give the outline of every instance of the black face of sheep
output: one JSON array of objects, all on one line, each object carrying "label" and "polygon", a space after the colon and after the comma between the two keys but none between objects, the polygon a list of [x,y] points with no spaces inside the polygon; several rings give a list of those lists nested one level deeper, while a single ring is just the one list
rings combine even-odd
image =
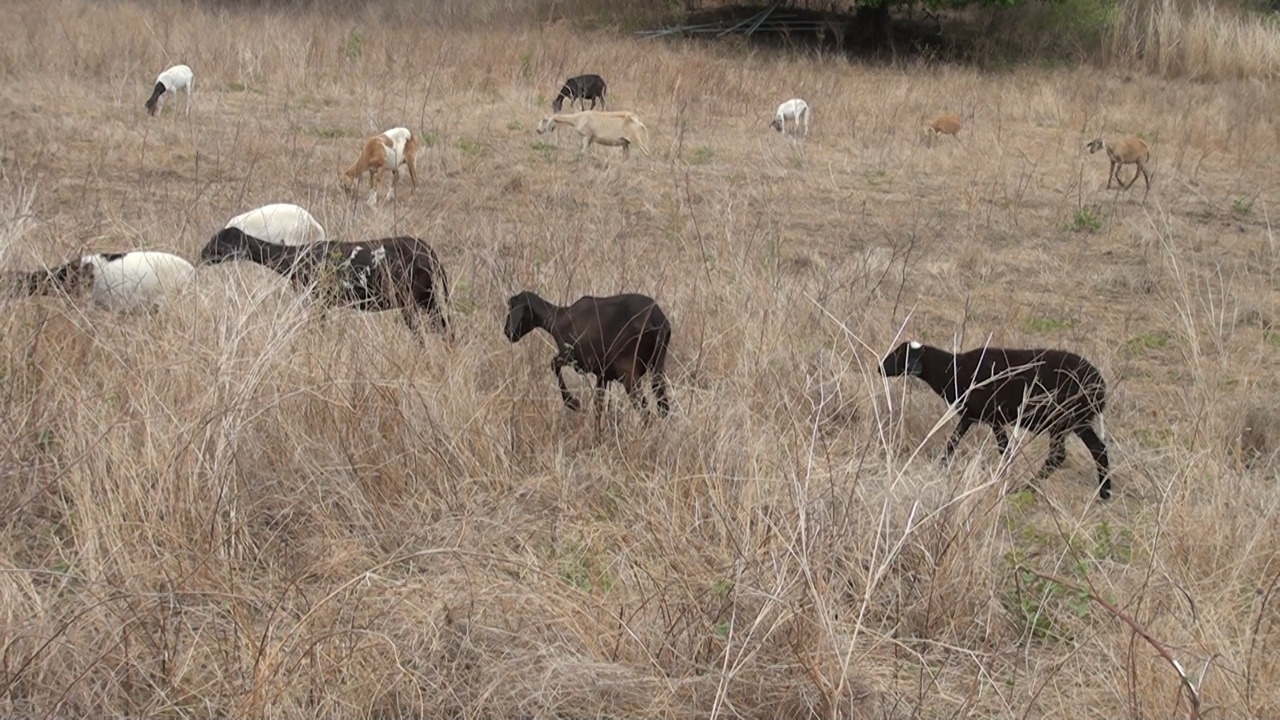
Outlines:
[{"label": "black face of sheep", "polygon": [[534,293],[526,291],[509,298],[504,333],[513,344],[538,327],[545,329],[556,342],[558,350],[553,360],[553,370],[565,405],[575,411],[581,406],[567,389],[561,373],[565,367],[596,375],[595,403],[599,422],[605,386],[612,381],[621,382],[637,407],[648,407],[641,380],[645,375],[649,376],[660,414],[664,416],[670,412],[664,370],[666,353],[671,333],[670,323],[653,299],[640,294],[626,294],[607,297],[584,297],[567,307],[554,305]]},{"label": "black face of sheep", "polygon": [[921,360],[921,350],[923,346],[917,342],[907,342],[902,344],[883,359],[881,366],[881,374],[887,377],[891,377],[905,375],[919,377],[923,371],[923,366]]},{"label": "black face of sheep", "polygon": [[579,100],[585,108],[585,100],[591,100],[591,109],[595,110],[597,98],[603,110],[607,87],[605,82],[601,76],[594,74],[587,74],[569,78],[552,104],[553,112],[560,113],[564,99]]},{"label": "black face of sheep", "polygon": [[160,98],[166,90],[164,83],[157,81],[152,95],[144,104],[146,109],[150,115],[155,115],[158,107],[158,102]]},{"label": "black face of sheep", "polygon": [[958,355],[916,342],[903,343],[883,359],[880,370],[885,377],[906,375],[920,378],[950,404],[958,404],[960,419],[947,444],[943,459],[949,458],[966,432],[978,421],[993,428],[1001,454],[1008,450],[1008,426],[1015,426],[1050,435],[1050,453],[1038,477],[1044,478],[1063,464],[1066,456],[1065,442],[1068,434],[1075,433],[1089,450],[1097,465],[1099,496],[1105,500],[1112,496],[1106,445],[1092,425],[1105,409],[1106,386],[1099,370],[1081,356],[1061,350],[979,348]]},{"label": "black face of sheep", "polygon": [[526,291],[511,297],[508,302],[509,310],[504,332],[510,342],[517,342],[537,327],[534,321],[532,308],[533,298],[538,296]]}]

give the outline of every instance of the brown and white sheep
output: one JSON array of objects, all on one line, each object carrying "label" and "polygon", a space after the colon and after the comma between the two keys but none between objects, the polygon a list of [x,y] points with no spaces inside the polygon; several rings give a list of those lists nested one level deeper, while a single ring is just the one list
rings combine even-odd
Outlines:
[{"label": "brown and white sheep", "polygon": [[411,179],[412,186],[415,191],[418,183],[416,171],[417,154],[420,146],[418,141],[407,128],[397,127],[366,139],[359,159],[340,174],[340,182],[343,188],[353,195],[358,191],[361,178],[368,173],[371,188],[368,203],[376,204],[378,190],[382,185],[383,177],[388,170],[392,173],[392,184],[386,193],[385,200],[393,200],[400,173],[406,168]]}]

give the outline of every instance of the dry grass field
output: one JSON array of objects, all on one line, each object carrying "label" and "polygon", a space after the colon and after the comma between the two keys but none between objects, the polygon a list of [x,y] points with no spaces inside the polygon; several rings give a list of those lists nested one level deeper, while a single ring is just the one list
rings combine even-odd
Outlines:
[{"label": "dry grass field", "polygon": [[[184,9],[176,3],[16,0],[0,4],[0,270],[35,269],[93,250],[163,249],[192,258],[230,216],[271,201],[306,205],[339,240],[416,233],[436,247],[450,273],[457,340],[415,343],[396,313],[313,315],[276,274],[245,263],[201,268],[194,288],[151,316],[119,316],[59,297],[0,299],[0,714],[6,717],[527,718],[1161,718],[1193,715],[1173,664],[1096,597],[1117,608],[1183,668],[1206,718],[1280,717],[1280,418],[1280,248],[1271,225],[1279,194],[1280,98],[1272,84],[1246,80],[1197,83],[1091,68],[993,72],[926,64],[892,67],[505,22],[450,30],[373,11],[357,16]],[[1057,346],[1083,353],[1107,376],[1115,499],[1097,501],[1091,461],[1078,439],[1037,496],[1004,491],[1034,477],[1048,441],[1024,435],[1003,462],[988,429],[975,429],[947,469],[936,460],[954,421],[923,382],[880,379],[877,359],[906,337],[944,346]],[[526,288],[565,304],[583,294],[650,293],[672,318],[673,416],[645,422],[614,388],[603,429],[559,404],[544,332],[510,345],[500,332],[508,296]],[[583,159],[569,134],[533,132],[564,77],[584,71],[606,76],[611,108],[637,110],[650,128],[651,157],[599,147]],[[375,208],[345,200],[336,181],[365,136],[401,124],[426,138],[417,193]],[[1082,149],[1092,137],[1139,133],[1153,145],[1151,192],[1106,190],[1107,159]],[[142,106],[158,71],[178,61],[196,70],[194,110],[148,118]],[[799,143],[767,129],[774,106],[795,95],[814,106],[813,135]],[[928,142],[923,128],[944,110],[964,118],[961,134]]]}]

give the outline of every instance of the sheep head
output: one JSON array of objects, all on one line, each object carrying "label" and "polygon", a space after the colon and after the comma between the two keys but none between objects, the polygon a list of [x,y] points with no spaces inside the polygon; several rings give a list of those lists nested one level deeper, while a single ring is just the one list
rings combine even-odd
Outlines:
[{"label": "sheep head", "polygon": [[537,131],[539,134],[543,134],[554,129],[555,123],[550,115],[542,119],[537,127]]},{"label": "sheep head", "polygon": [[882,375],[886,377],[893,377],[903,375],[921,376],[923,369],[922,358],[924,347],[920,342],[911,341],[902,343],[892,352],[883,359],[880,370]]},{"label": "sheep head", "polygon": [[1105,141],[1101,138],[1097,138],[1093,140],[1086,146],[1090,153],[1094,153],[1105,148]]},{"label": "sheep head", "polygon": [[770,128],[780,132],[782,131],[782,121],[780,117],[775,117],[770,124]]},{"label": "sheep head", "polygon": [[215,264],[236,259],[247,252],[249,237],[240,228],[230,227],[221,230],[215,234],[202,250],[200,256],[200,264]]},{"label": "sheep head", "polygon": [[518,341],[538,326],[535,322],[532,304],[536,295],[528,291],[524,291],[510,298],[508,302],[509,310],[505,326],[505,334],[509,341],[513,343]]}]

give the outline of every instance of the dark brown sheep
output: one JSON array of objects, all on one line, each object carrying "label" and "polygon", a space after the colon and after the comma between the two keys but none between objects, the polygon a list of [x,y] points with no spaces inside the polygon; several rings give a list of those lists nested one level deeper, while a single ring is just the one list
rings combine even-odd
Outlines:
[{"label": "dark brown sheep", "polygon": [[581,108],[586,109],[586,100],[591,100],[591,109],[594,110],[598,98],[601,110],[605,109],[605,96],[608,89],[603,78],[595,74],[586,74],[573,77],[568,79],[553,102],[552,108],[554,113],[559,113],[565,99],[578,100]]},{"label": "dark brown sheep", "polygon": [[[210,264],[245,259],[274,270],[308,292],[324,306],[347,306],[359,310],[373,312],[400,309],[406,324],[418,340],[419,314],[425,310],[438,330],[449,336],[449,329],[444,309],[449,297],[447,274],[434,250],[424,241],[415,237],[403,236],[360,242],[321,242],[298,245],[286,245],[268,242],[246,234],[238,228],[228,227],[218,232],[201,251],[201,264]],[[440,285],[439,295],[434,285],[438,278]]]},{"label": "dark brown sheep", "polygon": [[560,372],[567,365],[582,373],[596,374],[595,404],[599,415],[605,386],[611,381],[620,381],[638,407],[647,407],[640,378],[649,374],[660,414],[666,416],[669,411],[664,365],[671,334],[671,325],[653,298],[638,294],[624,294],[607,297],[583,297],[568,307],[554,305],[532,292],[524,291],[510,298],[505,335],[513,344],[538,327],[546,330],[556,342],[559,350],[553,360],[553,368],[565,405],[574,410],[580,409],[579,403],[569,392]]},{"label": "dark brown sheep", "polygon": [[888,377],[904,375],[919,377],[950,404],[956,405],[961,417],[946,446],[943,458],[949,458],[960,440],[975,422],[987,423],[994,431],[1001,454],[1007,451],[1009,439],[1006,427],[1013,424],[1035,433],[1050,433],[1050,453],[1038,477],[1044,478],[1066,461],[1065,439],[1070,432],[1080,436],[1098,466],[1099,496],[1105,500],[1112,496],[1107,451],[1104,441],[1093,428],[1093,421],[1105,408],[1106,385],[1098,369],[1079,355],[1061,350],[980,348],[957,354],[915,342],[902,344],[882,360],[881,373]]}]

